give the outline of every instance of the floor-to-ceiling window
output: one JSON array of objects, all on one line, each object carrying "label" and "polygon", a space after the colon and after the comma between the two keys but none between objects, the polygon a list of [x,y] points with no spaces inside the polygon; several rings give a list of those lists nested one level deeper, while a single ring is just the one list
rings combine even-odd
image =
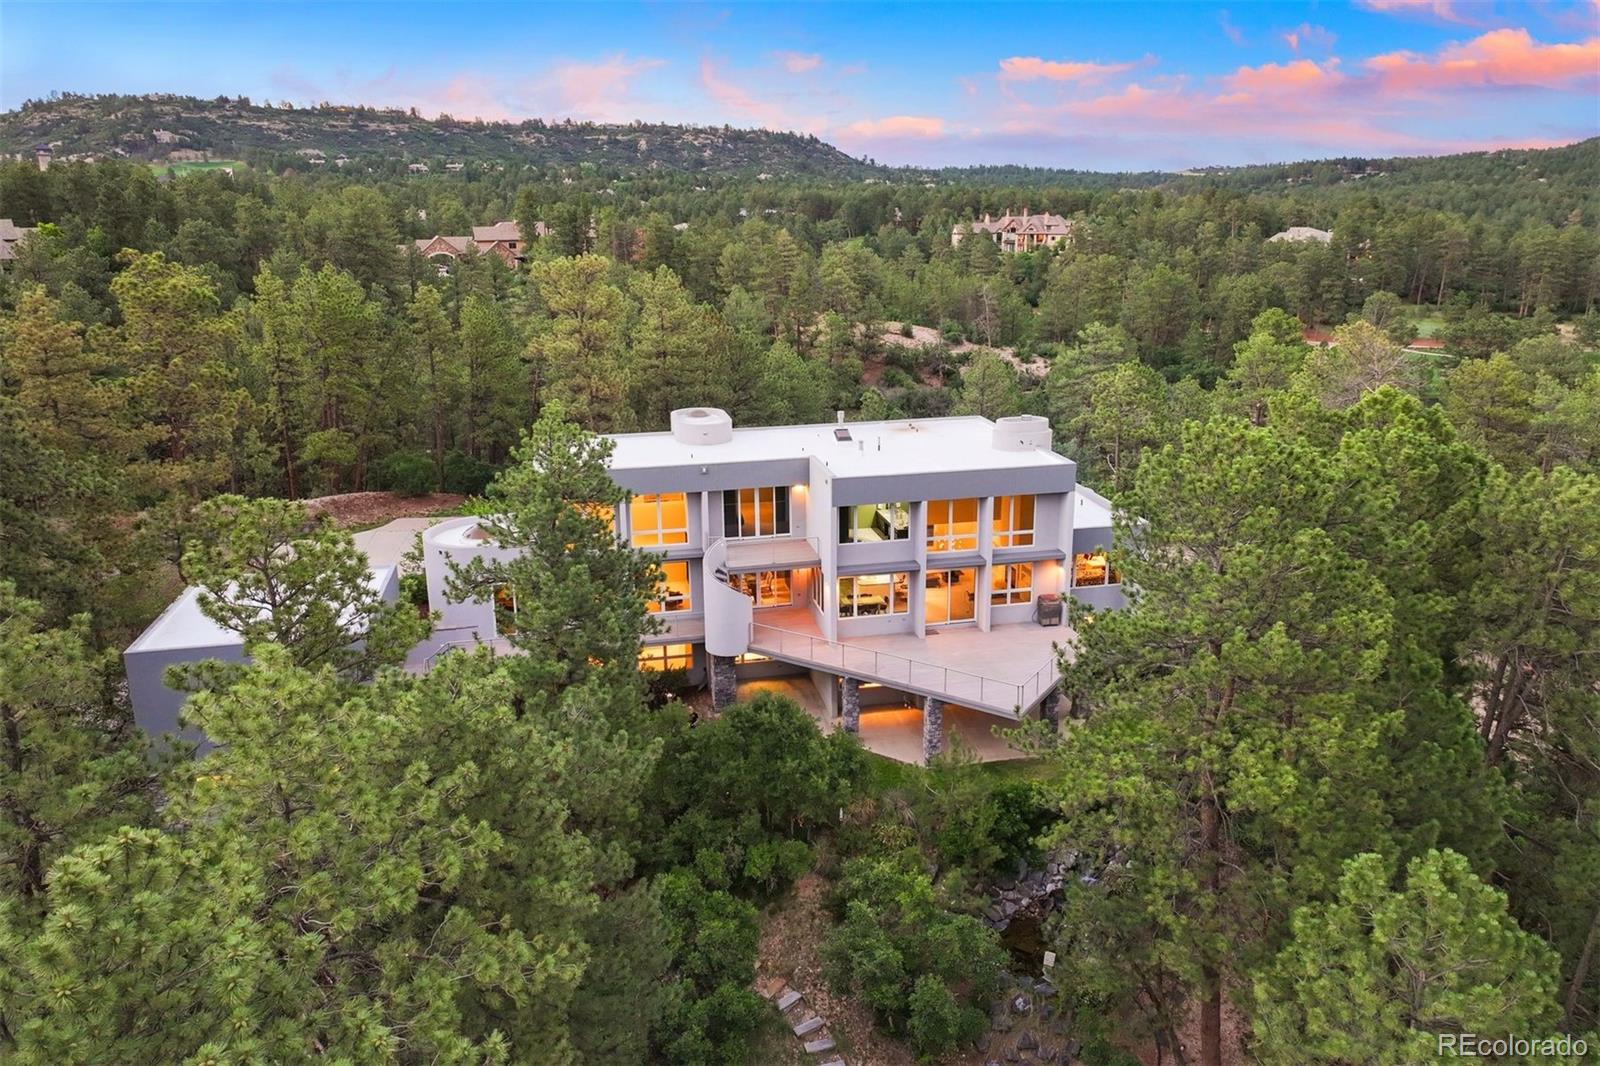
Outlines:
[{"label": "floor-to-ceiling window", "polygon": [[929,501],[927,505],[927,547],[930,552],[967,551],[976,549],[978,544],[978,500],[974,498]]},{"label": "floor-to-ceiling window", "polygon": [[976,570],[971,568],[954,570],[929,570],[925,576],[925,622],[934,625],[974,620],[976,615]]},{"label": "floor-to-ceiling window", "polygon": [[732,538],[787,536],[790,532],[789,486],[776,486],[723,491],[724,517],[724,536]]},{"label": "floor-to-ceiling window", "polygon": [[630,501],[631,541],[635,547],[649,547],[688,543],[688,513],[685,493],[637,495]]},{"label": "floor-to-ceiling window", "polygon": [[792,570],[775,570],[735,574],[732,578],[732,585],[751,598],[758,608],[790,605],[792,601]]}]

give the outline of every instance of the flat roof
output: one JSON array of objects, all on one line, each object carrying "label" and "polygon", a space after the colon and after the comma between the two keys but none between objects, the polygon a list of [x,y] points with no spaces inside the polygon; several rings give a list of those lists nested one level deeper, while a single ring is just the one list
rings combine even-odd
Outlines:
[{"label": "flat roof", "polygon": [[1109,528],[1112,524],[1112,512],[1110,504],[1103,496],[1079,484],[1075,489],[1076,503],[1073,526],[1077,529],[1088,529]]},{"label": "flat roof", "polygon": [[[815,457],[840,477],[885,476],[1000,469],[1030,469],[1071,464],[1071,460],[1045,449],[1010,450],[994,447],[995,423],[979,415],[936,418],[760,427],[733,427],[732,440],[721,444],[692,444],[679,441],[670,431],[610,435],[615,444],[611,470],[658,469],[662,467],[756,462]],[[848,431],[848,439],[840,439],[835,431]]]},{"label": "flat roof", "polygon": [[[239,633],[223,628],[203,613],[198,602],[199,586],[189,586],[127,648],[123,654],[239,646],[245,642]],[[369,586],[381,596],[395,567],[385,566],[372,568],[369,573]]]}]

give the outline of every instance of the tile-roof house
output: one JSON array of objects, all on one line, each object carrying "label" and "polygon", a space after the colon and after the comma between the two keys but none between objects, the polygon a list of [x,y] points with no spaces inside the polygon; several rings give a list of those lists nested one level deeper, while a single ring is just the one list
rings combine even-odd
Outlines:
[{"label": "tile-roof house", "polygon": [[[473,226],[471,236],[438,235],[414,240],[411,245],[423,258],[447,257],[455,260],[472,248],[480,254],[494,254],[511,267],[522,261],[524,246],[519,225],[515,220],[500,220],[490,226]],[[535,236],[541,238],[548,235],[550,228],[543,222],[536,222],[533,227]],[[402,253],[411,250],[406,246],[401,246]]]},{"label": "tile-roof house", "polygon": [[0,222],[0,262],[8,262],[16,259],[15,246],[35,230],[31,227],[17,227],[10,218],[2,218]]},{"label": "tile-roof house", "polygon": [[1292,226],[1267,238],[1267,242],[1299,242],[1314,241],[1326,244],[1332,240],[1332,232],[1305,226]]},{"label": "tile-roof house", "polygon": [[1019,215],[1007,214],[993,220],[987,213],[982,220],[952,227],[952,246],[959,245],[966,229],[974,233],[988,234],[1005,251],[1025,251],[1043,247],[1051,247],[1071,239],[1073,223],[1062,216],[1048,213],[1032,214],[1025,211]]}]

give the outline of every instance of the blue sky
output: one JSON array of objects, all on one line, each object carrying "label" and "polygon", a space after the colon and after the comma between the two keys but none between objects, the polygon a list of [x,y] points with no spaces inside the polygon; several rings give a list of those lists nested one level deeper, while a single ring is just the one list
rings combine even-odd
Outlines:
[{"label": "blue sky", "polygon": [[886,162],[927,164],[1005,162],[1107,169],[1242,163],[1348,154],[1430,154],[1490,147],[1559,144],[1600,134],[1600,0],[1553,0],[1516,4],[1468,0],[1356,0],[1352,3],[884,4],[557,4],[36,3],[0,2],[0,109],[52,92],[168,92],[414,107],[429,116],[670,121],[796,129]]}]

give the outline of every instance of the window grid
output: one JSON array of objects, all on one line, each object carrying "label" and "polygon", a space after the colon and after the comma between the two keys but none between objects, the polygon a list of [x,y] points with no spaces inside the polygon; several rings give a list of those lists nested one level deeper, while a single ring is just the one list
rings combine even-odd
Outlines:
[{"label": "window grid", "polygon": [[964,551],[976,549],[978,542],[978,500],[974,498],[928,501],[927,526],[928,548],[930,552]]},{"label": "window grid", "polygon": [[1023,604],[1033,601],[1033,565],[1028,563],[993,566],[991,582],[991,605]]},{"label": "window grid", "polygon": [[639,669],[650,671],[681,670],[691,669],[693,665],[693,645],[688,643],[641,647],[638,659]]},{"label": "window grid", "polygon": [[688,512],[686,494],[682,493],[636,495],[630,502],[631,542],[635,547],[646,547],[688,543]]},{"label": "window grid", "polygon": [[691,588],[688,562],[666,562],[661,565],[662,579],[658,587],[660,598],[651,600],[647,605],[648,613],[674,613],[692,610]]},{"label": "window grid", "polygon": [[1035,509],[1035,497],[1031,495],[996,496],[994,508],[994,523],[993,546],[998,547],[1014,547],[1029,546],[1034,543]]},{"label": "window grid", "polygon": [[886,615],[904,615],[909,613],[909,573],[895,572],[882,574],[839,577],[839,618],[871,617]]},{"label": "window grid", "polygon": [[787,536],[790,532],[789,486],[773,486],[723,491],[724,520],[724,537],[740,539]]}]

